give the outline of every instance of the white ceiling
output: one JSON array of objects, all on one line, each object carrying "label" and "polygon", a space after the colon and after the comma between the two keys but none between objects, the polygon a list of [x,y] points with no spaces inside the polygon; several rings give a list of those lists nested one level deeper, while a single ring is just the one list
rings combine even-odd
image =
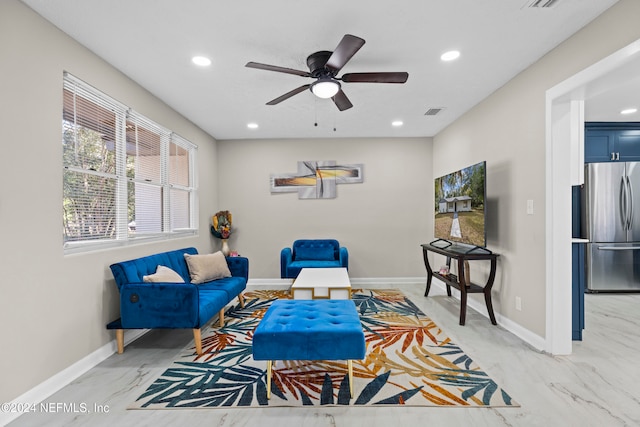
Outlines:
[{"label": "white ceiling", "polygon": [[[595,81],[583,88],[583,92],[585,100],[585,121],[620,122],[640,122],[640,60],[636,60],[603,78]],[[627,115],[619,114],[623,109],[636,108],[637,112]]]},{"label": "white ceiling", "polygon": [[[559,0],[550,8],[528,8],[532,0],[411,0],[396,2],[373,0],[324,0],[320,2],[304,0],[246,0],[242,1],[190,0],[22,0],[38,13],[168,104],[217,139],[345,137],[417,137],[434,135],[615,3],[618,0]],[[266,106],[266,102],[313,80],[293,75],[246,68],[245,63],[252,61],[307,71],[306,57],[315,51],[333,50],[346,33],[362,37],[367,42],[339,73],[387,71],[407,71],[410,77],[405,85],[390,84],[343,83],[343,89],[355,107],[340,113],[331,100],[322,100],[305,91],[275,106]],[[190,62],[193,55],[209,56],[213,62],[209,68],[199,68]],[[461,50],[461,58],[452,62],[442,62],[439,55],[451,49]],[[424,116],[427,109],[444,108],[437,116]],[[405,124],[398,128],[390,126],[395,119]],[[259,129],[247,129],[249,122],[258,123]],[[593,117],[594,109],[588,104],[587,118]]]}]

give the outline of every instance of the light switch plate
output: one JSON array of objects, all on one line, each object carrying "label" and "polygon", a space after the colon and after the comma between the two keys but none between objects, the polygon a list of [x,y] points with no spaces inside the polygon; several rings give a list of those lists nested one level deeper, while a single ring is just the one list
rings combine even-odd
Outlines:
[{"label": "light switch plate", "polygon": [[529,215],[533,215],[534,213],[534,204],[533,200],[529,199],[531,200],[527,200],[527,214]]}]

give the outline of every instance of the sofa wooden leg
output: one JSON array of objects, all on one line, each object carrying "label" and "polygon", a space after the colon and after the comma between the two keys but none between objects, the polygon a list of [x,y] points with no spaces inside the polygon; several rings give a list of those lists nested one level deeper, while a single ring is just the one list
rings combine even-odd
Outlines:
[{"label": "sofa wooden leg", "polygon": [[118,354],[122,354],[124,351],[124,330],[122,329],[116,329],[116,333],[117,351]]},{"label": "sofa wooden leg", "polygon": [[194,328],[193,331],[194,338],[196,350],[196,352],[198,356],[202,355],[202,348],[201,333],[201,329],[199,328]]},{"label": "sofa wooden leg", "polygon": [[222,308],[219,313],[219,327],[221,327],[221,329],[224,325],[224,312],[225,312],[224,308]]},{"label": "sofa wooden leg", "polygon": [[238,298],[240,305],[241,308],[244,308],[245,304],[245,300],[243,295],[241,292],[238,296]]}]

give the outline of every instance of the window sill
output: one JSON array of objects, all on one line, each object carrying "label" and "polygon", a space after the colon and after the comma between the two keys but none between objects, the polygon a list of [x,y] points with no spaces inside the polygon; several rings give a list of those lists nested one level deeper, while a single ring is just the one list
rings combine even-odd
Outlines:
[{"label": "window sill", "polygon": [[131,246],[143,244],[154,243],[176,239],[197,236],[197,230],[193,229],[181,230],[176,232],[153,235],[148,235],[119,240],[106,240],[92,241],[70,242],[66,243],[63,248],[65,256],[82,253],[95,252],[115,248]]}]

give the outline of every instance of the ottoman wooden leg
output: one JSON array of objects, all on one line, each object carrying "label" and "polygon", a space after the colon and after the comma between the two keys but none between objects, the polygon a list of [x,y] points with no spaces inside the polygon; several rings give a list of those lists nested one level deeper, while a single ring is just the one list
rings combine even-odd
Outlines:
[{"label": "ottoman wooden leg", "polygon": [[267,390],[267,399],[270,399],[271,391],[271,386],[272,366],[272,361],[270,360],[268,361],[267,362],[267,386],[266,384]]},{"label": "ottoman wooden leg", "polygon": [[353,367],[352,360],[348,360],[347,362],[348,366],[349,389],[350,389],[350,397],[353,398]]}]

